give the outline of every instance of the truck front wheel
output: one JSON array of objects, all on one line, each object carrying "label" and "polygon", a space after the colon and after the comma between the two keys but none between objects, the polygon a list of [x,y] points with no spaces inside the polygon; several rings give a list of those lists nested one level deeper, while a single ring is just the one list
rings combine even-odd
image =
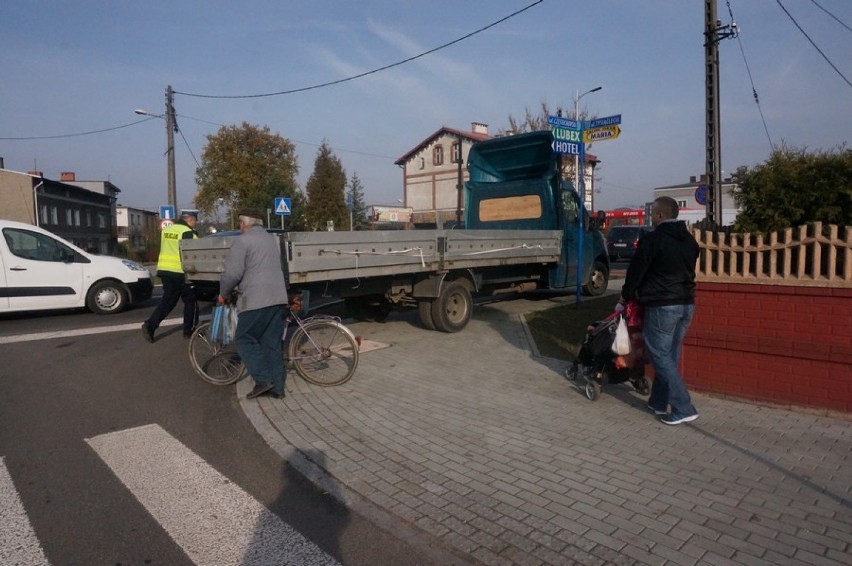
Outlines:
[{"label": "truck front wheel", "polygon": [[128,293],[123,284],[117,281],[108,281],[99,282],[92,286],[88,292],[86,304],[89,309],[96,314],[102,315],[119,313],[126,309],[129,302]]},{"label": "truck front wheel", "polygon": [[584,294],[591,296],[599,296],[607,292],[609,272],[606,266],[600,261],[595,261],[591,267],[589,278],[587,282],[583,287]]},{"label": "truck front wheel", "polygon": [[459,281],[455,281],[446,284],[443,288],[439,297],[432,302],[431,309],[432,319],[436,329],[443,332],[452,333],[462,330],[467,324],[470,319],[472,311],[472,297],[467,285]]}]

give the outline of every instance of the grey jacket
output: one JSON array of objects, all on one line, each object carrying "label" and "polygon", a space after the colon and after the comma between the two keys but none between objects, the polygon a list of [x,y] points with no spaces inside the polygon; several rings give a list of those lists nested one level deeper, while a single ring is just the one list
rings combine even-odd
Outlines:
[{"label": "grey jacket", "polygon": [[287,304],[287,291],[281,261],[278,241],[261,226],[253,226],[235,239],[226,257],[220,280],[220,294],[225,297],[229,296],[238,285],[242,295],[239,311],[255,310],[274,305]]}]

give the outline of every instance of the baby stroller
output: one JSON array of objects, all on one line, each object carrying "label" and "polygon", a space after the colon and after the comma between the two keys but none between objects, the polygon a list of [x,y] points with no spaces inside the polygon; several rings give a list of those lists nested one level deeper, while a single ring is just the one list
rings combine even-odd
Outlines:
[{"label": "baby stroller", "polygon": [[[649,387],[644,375],[644,360],[643,355],[644,343],[641,337],[641,307],[631,301],[626,311],[614,313],[605,319],[595,322],[588,327],[586,336],[579,352],[578,359],[565,369],[566,377],[575,381],[584,380],[584,389],[586,397],[593,401],[598,399],[603,385],[623,383],[629,381],[640,395],[649,394]],[[625,356],[619,356],[612,351],[612,346],[615,339],[616,330],[621,319],[626,314],[631,341],[631,353]]]}]

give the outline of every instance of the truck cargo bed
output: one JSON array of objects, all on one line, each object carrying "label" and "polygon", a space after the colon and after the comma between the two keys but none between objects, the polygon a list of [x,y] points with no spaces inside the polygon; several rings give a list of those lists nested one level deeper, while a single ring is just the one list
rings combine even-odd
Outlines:
[{"label": "truck cargo bed", "polygon": [[[279,235],[282,252],[282,268],[287,271],[290,285],[361,278],[518,264],[559,262],[563,234],[556,230],[412,230],[407,231],[303,232],[295,232]],[[222,270],[224,259],[234,237],[209,237],[181,242],[181,253],[184,269],[191,280],[217,281]]]}]

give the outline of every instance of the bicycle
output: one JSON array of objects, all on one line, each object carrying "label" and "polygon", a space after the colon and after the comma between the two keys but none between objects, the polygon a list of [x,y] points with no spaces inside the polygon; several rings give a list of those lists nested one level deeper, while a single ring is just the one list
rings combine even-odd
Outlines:
[{"label": "bicycle", "polygon": [[[351,331],[337,317],[326,315],[316,315],[302,319],[292,308],[285,316],[285,325],[282,337],[284,356],[283,363],[292,368],[307,382],[321,386],[335,386],[345,384],[356,371],[359,359],[359,342]],[[197,326],[189,340],[188,353],[193,368],[202,379],[214,385],[230,385],[241,379],[248,373],[233,342],[226,345],[208,339],[212,323],[204,322]],[[288,339],[288,331],[294,322],[297,327]]]}]

